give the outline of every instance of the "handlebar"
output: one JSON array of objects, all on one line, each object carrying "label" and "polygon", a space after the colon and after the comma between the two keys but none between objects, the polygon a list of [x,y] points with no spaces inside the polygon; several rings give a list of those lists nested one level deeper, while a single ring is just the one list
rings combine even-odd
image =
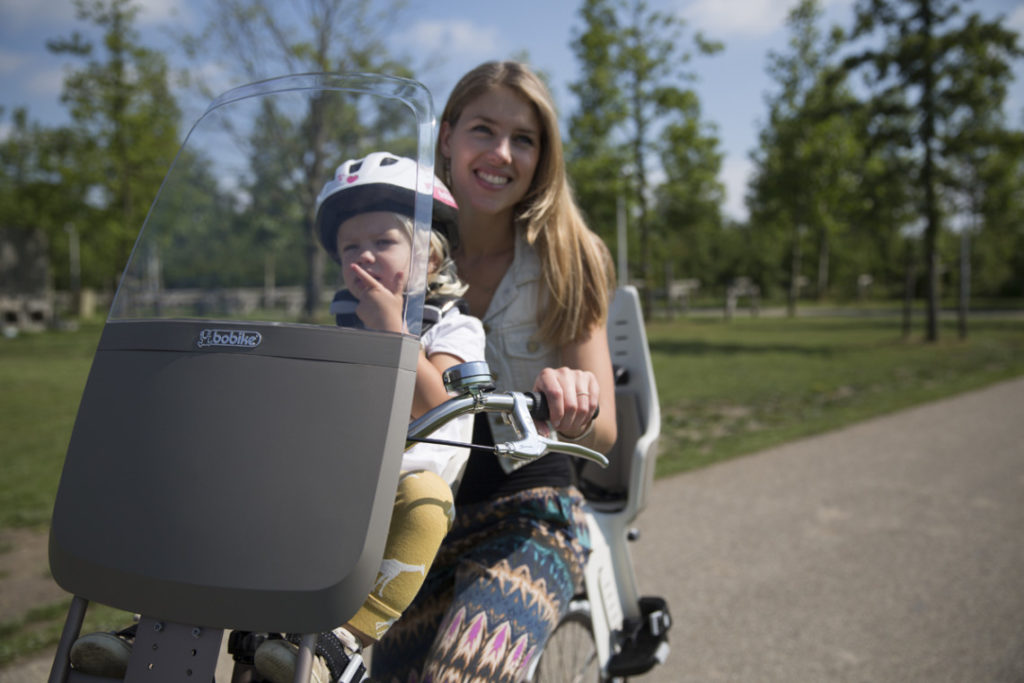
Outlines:
[{"label": "handlebar", "polygon": [[453,366],[444,373],[444,380],[449,390],[462,392],[409,423],[407,449],[456,417],[483,412],[505,413],[519,436],[519,440],[493,444],[496,454],[520,460],[533,460],[553,452],[563,453],[595,462],[604,468],[609,464],[607,458],[598,452],[575,443],[562,441],[542,436],[537,432],[534,419],[542,420],[547,418],[547,403],[543,394],[538,392],[495,392],[487,363],[475,362]]}]

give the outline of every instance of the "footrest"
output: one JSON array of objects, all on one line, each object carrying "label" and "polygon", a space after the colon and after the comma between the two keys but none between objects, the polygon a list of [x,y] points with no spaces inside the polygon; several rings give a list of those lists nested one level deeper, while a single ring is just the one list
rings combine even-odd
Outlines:
[{"label": "footrest", "polygon": [[236,630],[229,633],[227,651],[232,656],[234,661],[249,665],[254,665],[254,657],[256,649],[269,637],[267,633],[260,633]]},{"label": "footrest", "polygon": [[625,626],[629,635],[625,640],[620,651],[611,658],[608,667],[608,674],[613,677],[624,677],[644,674],[658,664],[665,662],[670,651],[667,635],[672,623],[667,603],[662,597],[640,597],[639,604],[641,616]]}]

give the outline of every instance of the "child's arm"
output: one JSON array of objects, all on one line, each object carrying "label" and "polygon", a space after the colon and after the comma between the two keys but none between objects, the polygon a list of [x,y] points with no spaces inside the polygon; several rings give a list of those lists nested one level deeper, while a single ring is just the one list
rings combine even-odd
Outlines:
[{"label": "child's arm", "polygon": [[448,399],[449,395],[444,386],[441,374],[450,367],[463,362],[461,358],[445,353],[435,353],[428,358],[421,348],[419,356],[411,417],[415,419]]},{"label": "child's arm", "polygon": [[456,364],[485,360],[486,340],[483,326],[479,319],[454,310],[448,312],[432,327],[424,333],[418,366],[412,413],[414,419],[450,398],[443,384],[442,376],[444,371]]}]

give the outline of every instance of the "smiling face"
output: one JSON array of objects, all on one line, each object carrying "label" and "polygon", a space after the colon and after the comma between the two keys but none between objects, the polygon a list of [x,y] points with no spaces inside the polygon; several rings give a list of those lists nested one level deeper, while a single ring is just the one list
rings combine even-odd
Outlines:
[{"label": "smiling face", "polygon": [[476,212],[511,219],[514,208],[530,188],[540,155],[541,130],[535,109],[530,102],[506,86],[497,86],[489,89],[466,105],[453,125],[443,122],[439,138],[441,153],[450,161],[452,190],[461,212]]},{"label": "smiling face", "polygon": [[337,240],[344,282],[350,293],[359,300],[365,287],[351,266],[356,264],[394,294],[403,291],[407,279],[411,256],[411,240],[407,229],[396,215],[388,212],[370,212],[350,217],[338,227]]}]

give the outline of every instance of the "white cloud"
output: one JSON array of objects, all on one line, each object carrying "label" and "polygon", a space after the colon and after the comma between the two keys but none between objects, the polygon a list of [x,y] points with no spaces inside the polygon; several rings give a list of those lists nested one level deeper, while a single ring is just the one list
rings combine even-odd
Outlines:
[{"label": "white cloud", "polygon": [[[69,0],[33,0],[29,2],[16,0],[4,0],[0,5],[0,22],[4,23],[7,31],[22,30],[32,27],[53,27],[59,30],[62,25],[71,24],[78,21],[75,5]],[[138,23],[143,26],[171,21],[189,20],[192,15],[186,0],[139,0],[137,4],[139,8]]]},{"label": "white cloud", "polygon": [[499,46],[503,43],[498,27],[477,25],[470,21],[456,21],[421,21],[402,33],[399,39],[400,44],[418,46],[417,49],[427,54],[434,52],[442,53],[457,61],[470,58],[474,59],[485,58],[500,52]]},{"label": "white cloud", "polygon": [[[691,27],[706,32],[710,38],[718,39],[740,35],[745,36],[761,36],[768,35],[783,27],[787,16],[792,6],[796,5],[796,0],[694,0],[681,10],[682,16],[688,21]],[[827,8],[851,5],[853,0],[824,0],[823,5]]]},{"label": "white cloud", "polygon": [[14,52],[0,50],[0,74],[6,75],[15,73],[20,70],[24,64],[28,63],[29,59],[28,55],[21,54]]},{"label": "white cloud", "polygon": [[225,64],[215,59],[207,59],[202,61],[189,62],[186,76],[193,84],[197,83],[202,84],[218,92],[240,84],[231,80],[234,76]]},{"label": "white cloud", "polygon": [[1011,11],[1007,19],[1007,28],[1019,32],[1024,32],[1024,2]]},{"label": "white cloud", "polygon": [[[224,64],[216,61],[206,61],[200,64],[189,66],[189,75],[193,82],[201,84],[217,95],[242,84],[237,79],[237,75],[232,73]],[[204,107],[209,103],[203,103]]]},{"label": "white cloud", "polygon": [[721,180],[726,188],[726,197],[724,212],[728,217],[743,222],[749,216],[744,200],[749,179],[753,169],[753,163],[747,158],[730,155],[725,158],[720,175]]},{"label": "white cloud", "polygon": [[187,3],[183,0],[138,0],[140,11],[137,19],[141,25],[147,25],[171,22],[189,23],[193,16]]},{"label": "white cloud", "polygon": [[65,75],[65,70],[60,67],[51,67],[36,70],[27,81],[26,87],[26,91],[34,97],[38,97],[49,98],[54,100],[58,99],[63,89]]},{"label": "white cloud", "polygon": [[692,27],[706,32],[709,36],[720,37],[738,34],[749,35],[763,35],[772,33],[781,26],[785,18],[787,10],[786,5],[775,0],[696,0],[684,9],[683,14]]},{"label": "white cloud", "polygon": [[31,2],[3,2],[0,6],[0,17],[6,25],[8,31],[39,25],[74,21],[76,17],[76,11],[73,4],[70,0],[35,0]]}]

